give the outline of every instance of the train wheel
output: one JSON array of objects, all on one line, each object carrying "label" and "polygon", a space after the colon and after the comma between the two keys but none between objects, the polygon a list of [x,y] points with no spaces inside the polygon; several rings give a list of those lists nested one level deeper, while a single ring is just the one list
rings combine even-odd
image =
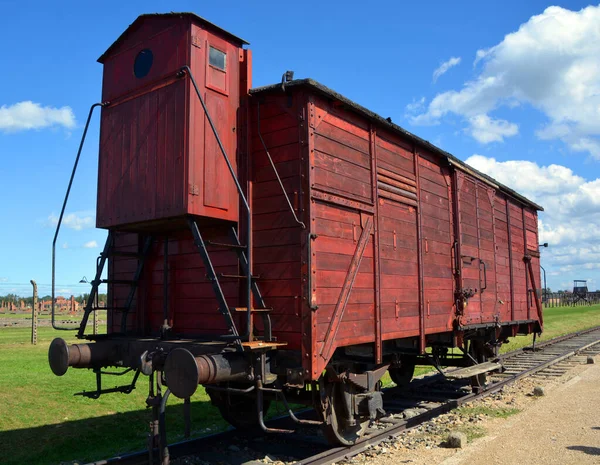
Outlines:
[{"label": "train wheel", "polygon": [[[226,421],[237,429],[244,430],[254,429],[259,427],[258,415],[255,397],[246,396],[238,394],[229,394],[225,392],[215,391],[207,390],[212,402],[219,410],[222,416]],[[265,417],[270,407],[270,400],[265,399],[263,403],[263,412]]]},{"label": "train wheel", "polygon": [[402,387],[407,386],[411,381],[414,375],[415,365],[414,359],[406,358],[402,358],[399,366],[391,366],[388,370],[390,376],[392,380],[397,386]]},{"label": "train wheel", "polygon": [[[485,350],[485,346],[483,342],[476,340],[472,340],[469,345],[469,349],[468,354],[478,363],[483,363],[487,361],[487,356]],[[486,373],[482,373],[471,377],[471,385],[474,392],[478,392],[482,390],[485,386],[487,381],[487,377]]]},{"label": "train wheel", "polygon": [[343,390],[344,386],[340,383],[333,383],[326,387],[327,391],[328,405],[324,413],[324,420],[323,429],[326,439],[333,444],[338,444],[346,446],[354,444],[364,433],[368,426],[370,421],[368,418],[364,419],[354,420],[353,424],[349,424],[349,415],[343,398],[344,394]]}]

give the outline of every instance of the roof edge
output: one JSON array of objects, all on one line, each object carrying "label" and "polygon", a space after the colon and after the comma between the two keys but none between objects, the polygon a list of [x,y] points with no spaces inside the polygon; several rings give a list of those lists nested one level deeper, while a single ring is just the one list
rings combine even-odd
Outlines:
[{"label": "roof edge", "polygon": [[[539,211],[544,211],[543,207],[539,205],[488,175],[467,164],[453,155],[384,118],[327,87],[310,78],[300,79],[284,83],[284,88],[305,86],[310,87],[327,96],[343,102],[350,107],[356,112],[404,136],[421,145],[425,148],[447,159],[448,163],[453,166],[476,177],[487,184],[498,189],[522,203],[530,206]],[[250,89],[250,95],[256,95],[272,92],[277,90],[282,91],[282,83],[268,85]]]},{"label": "roof edge", "polygon": [[164,17],[166,18],[183,17],[187,16],[211,29],[223,34],[229,38],[238,42],[242,45],[249,45],[249,43],[243,39],[218,26],[202,17],[192,12],[170,12],[168,13],[148,13],[139,15],[121,34],[106,50],[97,60],[98,62],[102,63],[106,58],[125,38],[141,21],[150,18]]}]

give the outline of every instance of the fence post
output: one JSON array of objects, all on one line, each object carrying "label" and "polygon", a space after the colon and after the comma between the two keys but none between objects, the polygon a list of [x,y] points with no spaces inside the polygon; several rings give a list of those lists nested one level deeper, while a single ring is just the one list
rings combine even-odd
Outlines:
[{"label": "fence post", "polygon": [[98,334],[98,319],[97,314],[98,310],[95,310],[93,313],[93,333],[94,335]]},{"label": "fence post", "polygon": [[38,298],[38,294],[37,285],[35,280],[30,280],[33,287],[33,291],[32,314],[32,325],[31,342],[32,346],[37,344],[37,335],[38,315],[37,306]]}]

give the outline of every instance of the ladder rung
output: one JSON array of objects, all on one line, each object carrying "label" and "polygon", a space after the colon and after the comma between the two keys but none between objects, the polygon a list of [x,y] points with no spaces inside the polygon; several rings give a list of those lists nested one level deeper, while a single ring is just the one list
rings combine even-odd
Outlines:
[{"label": "ladder rung", "polygon": [[[252,313],[257,312],[269,312],[273,310],[272,308],[252,308],[251,311]],[[239,312],[247,312],[247,307],[230,307],[230,311]]]},{"label": "ladder rung", "polygon": [[136,283],[136,281],[132,280],[128,280],[108,279],[102,279],[101,282],[107,284],[127,284],[132,285]]},{"label": "ladder rung", "polygon": [[206,241],[206,244],[209,245],[219,247],[229,248],[234,249],[247,249],[246,245],[236,244],[223,243],[210,241]]},{"label": "ladder rung", "polygon": [[111,251],[107,254],[110,256],[124,257],[140,259],[143,258],[143,254],[135,252],[117,251]]},{"label": "ladder rung", "polygon": [[117,311],[125,311],[129,309],[126,307],[92,307],[92,311],[98,310]]},{"label": "ladder rung", "polygon": [[[241,275],[229,274],[219,273],[219,277],[222,278],[242,279],[247,279],[247,275]],[[252,275],[251,279],[256,280],[256,279],[260,279],[260,275]]]}]

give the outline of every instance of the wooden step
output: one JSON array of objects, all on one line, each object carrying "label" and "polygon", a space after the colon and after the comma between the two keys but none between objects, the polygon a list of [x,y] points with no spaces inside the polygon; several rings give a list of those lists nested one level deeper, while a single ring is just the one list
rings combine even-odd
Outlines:
[{"label": "wooden step", "polygon": [[[252,313],[259,312],[269,312],[273,310],[272,308],[252,308],[251,311]],[[247,312],[247,307],[230,307],[230,311],[239,312]]]},{"label": "wooden step", "polygon": [[209,245],[216,247],[228,248],[233,249],[245,249],[248,247],[245,245],[237,244],[223,243],[211,241],[206,241],[206,244]]},{"label": "wooden step", "polygon": [[[229,274],[219,273],[219,277],[221,278],[238,279],[247,279],[247,275],[243,275]],[[260,279],[260,275],[252,275],[251,279],[255,280]]]},{"label": "wooden step", "polygon": [[500,362],[491,361],[489,362],[482,363],[472,366],[463,368],[446,373],[445,374],[446,377],[452,379],[465,379],[474,376],[493,371],[498,370],[503,370],[503,366]]}]

